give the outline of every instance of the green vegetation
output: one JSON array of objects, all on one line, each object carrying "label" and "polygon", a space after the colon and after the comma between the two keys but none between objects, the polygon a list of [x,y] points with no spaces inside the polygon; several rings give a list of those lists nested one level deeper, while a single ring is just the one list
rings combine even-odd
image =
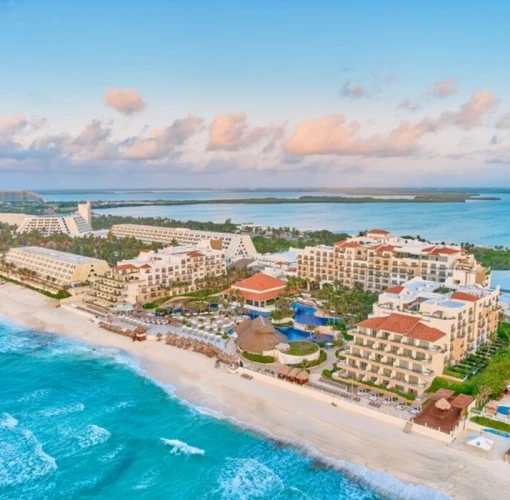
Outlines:
[{"label": "green vegetation", "polygon": [[304,356],[312,354],[319,350],[319,346],[311,342],[303,341],[294,341],[289,343],[290,349],[287,354],[295,356]]},{"label": "green vegetation", "polygon": [[510,348],[506,348],[497,353],[483,372],[481,372],[478,382],[478,387],[484,386],[490,390],[490,396],[494,398],[498,397],[504,390],[506,386],[506,381],[510,379]]},{"label": "green vegetation", "polygon": [[510,323],[502,322],[500,322],[498,326],[498,336],[501,340],[502,339],[508,343],[510,343]]},{"label": "green vegetation", "polygon": [[38,288],[28,284],[19,281],[2,275],[0,275],[0,280],[4,280],[4,281],[12,283],[37,292],[50,298],[59,300],[64,299],[70,297],[70,294],[65,290],[60,290],[56,293],[54,293],[44,290]]},{"label": "green vegetation", "polygon": [[92,235],[78,238],[72,238],[64,234],[54,234],[50,236],[44,236],[39,231],[35,231],[28,233],[17,234],[12,231],[12,228],[4,224],[0,224],[0,252],[5,252],[11,248],[15,247],[30,246],[41,246],[55,250],[68,252],[76,254],[105,260],[111,265],[115,265],[118,261],[123,260],[131,259],[139,255],[140,251],[144,249],[148,249],[155,250],[164,247],[160,244],[154,244],[148,245],[134,238],[117,238],[111,235],[106,238],[97,237]]},{"label": "green vegetation", "polygon": [[462,243],[463,248],[474,255],[477,260],[485,266],[497,270],[510,270],[510,248],[506,248],[501,246],[497,246],[493,248],[479,247],[469,243]]},{"label": "green vegetation", "polygon": [[472,421],[480,425],[504,432],[510,432],[510,424],[485,417],[480,416],[476,416],[471,418]]},{"label": "green vegetation", "polygon": [[292,322],[294,321],[287,321],[289,322],[285,322],[279,323],[273,322],[273,326],[276,328],[288,327],[292,327],[294,323]]},{"label": "green vegetation", "polygon": [[352,288],[344,288],[340,283],[336,282],[332,284],[327,284],[320,290],[316,294],[317,298],[326,302],[325,308],[333,311],[337,316],[342,318],[345,324],[338,329],[347,328],[348,325],[353,325],[365,319],[371,313],[373,304],[378,300],[378,294],[375,292],[365,291],[362,284],[356,282]]},{"label": "green vegetation", "polygon": [[476,376],[465,382],[456,382],[440,377],[436,377],[433,381],[427,392],[433,393],[442,388],[452,389],[457,395],[461,393],[469,395],[474,395],[478,386],[476,382]]},{"label": "green vegetation", "polygon": [[275,358],[271,356],[267,356],[249,353],[247,352],[243,352],[243,357],[250,361],[258,363],[265,364],[273,363],[275,362]]},{"label": "green vegetation", "polygon": [[158,308],[172,297],[168,296],[166,296],[157,299],[151,302],[149,302],[143,305],[143,308],[149,310]]}]

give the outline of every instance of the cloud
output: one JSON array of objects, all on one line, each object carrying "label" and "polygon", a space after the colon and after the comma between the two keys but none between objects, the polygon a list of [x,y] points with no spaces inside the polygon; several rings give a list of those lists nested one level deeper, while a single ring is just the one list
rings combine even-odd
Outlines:
[{"label": "cloud", "polygon": [[495,126],[499,129],[510,129],[510,112],[501,115],[498,117]]},{"label": "cloud", "polygon": [[455,85],[456,81],[452,78],[445,78],[436,82],[431,89],[430,94],[435,97],[441,99],[448,97],[458,92]]},{"label": "cloud", "polygon": [[233,114],[221,115],[214,118],[209,130],[209,139],[207,147],[208,150],[214,150],[237,151],[265,143],[264,152],[268,152],[274,149],[277,141],[282,139],[284,131],[284,126],[250,127],[245,114],[242,113],[238,114]]},{"label": "cloud", "polygon": [[125,115],[131,115],[142,111],[146,107],[146,103],[144,102],[140,93],[135,89],[123,89],[111,87],[105,91],[104,100],[106,105]]},{"label": "cloud", "polygon": [[424,118],[417,122],[402,121],[397,128],[389,132],[386,136],[381,135],[361,136],[361,123],[354,121],[348,123],[342,113],[322,118],[308,120],[298,125],[285,144],[286,153],[302,155],[322,154],[365,156],[401,156],[416,152],[419,148],[417,143],[424,135],[436,132],[455,125],[465,131],[481,125],[483,117],[497,106],[498,101],[490,91],[479,91],[456,111],[442,113],[436,118]]},{"label": "cloud", "polygon": [[419,109],[421,107],[420,106],[417,102],[410,99],[404,99],[399,103],[398,108],[406,111],[413,112]]},{"label": "cloud", "polygon": [[406,154],[415,149],[414,142],[414,136],[405,127],[395,130],[386,137],[379,135],[374,135],[365,138],[360,135],[361,125],[357,121],[346,122],[344,115],[336,114],[327,117],[305,121],[297,126],[294,132],[286,142],[285,147],[287,153],[295,155],[310,155],[314,154],[321,155],[326,154],[360,156],[398,156]]},{"label": "cloud", "polygon": [[351,80],[347,80],[341,88],[339,92],[341,96],[353,99],[357,99],[364,98],[368,97],[370,93],[365,86],[353,84]]},{"label": "cloud", "polygon": [[175,150],[175,148],[184,144],[194,135],[198,133],[202,129],[203,123],[203,119],[190,114],[184,118],[175,120],[171,125],[162,129],[151,129],[145,136],[129,139],[126,143],[126,147],[124,151],[124,158],[134,160],[155,160],[162,159],[166,157]]}]

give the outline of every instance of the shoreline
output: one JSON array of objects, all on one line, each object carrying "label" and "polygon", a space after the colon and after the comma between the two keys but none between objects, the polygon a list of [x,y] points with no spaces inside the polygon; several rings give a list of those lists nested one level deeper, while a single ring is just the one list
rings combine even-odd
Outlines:
[{"label": "shoreline", "polygon": [[[83,341],[89,345],[118,349],[135,358],[146,375],[168,392],[169,385],[175,390],[170,393],[197,410],[300,450],[311,456],[345,472],[356,480],[365,481],[382,494],[417,499],[441,497],[439,491],[453,498],[482,499],[489,490],[494,497],[504,498],[510,487],[510,466],[499,460],[489,460],[460,450],[423,436],[405,434],[394,426],[350,411],[325,404],[255,379],[247,380],[223,370],[214,368],[214,361],[199,354],[165,345],[154,340],[138,343],[103,330],[83,316],[55,306],[57,302],[32,291],[10,284],[0,285],[0,316],[9,322],[42,331],[62,334],[70,338]],[[404,482],[399,493],[394,491],[397,480]]]}]

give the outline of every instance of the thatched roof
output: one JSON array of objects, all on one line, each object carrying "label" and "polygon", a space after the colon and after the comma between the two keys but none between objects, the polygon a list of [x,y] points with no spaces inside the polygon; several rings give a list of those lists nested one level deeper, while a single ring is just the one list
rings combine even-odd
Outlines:
[{"label": "thatched roof", "polygon": [[300,370],[296,368],[292,368],[288,374],[287,375],[288,378],[291,379],[295,379],[298,375],[300,372]]},{"label": "thatched roof", "polygon": [[253,320],[247,319],[237,326],[235,330],[238,336],[237,340],[237,344],[240,349],[251,353],[260,354],[264,352],[274,350],[279,343],[286,342],[287,338],[275,329],[271,322],[267,319],[262,317],[258,317]]},{"label": "thatched roof", "polygon": [[305,371],[300,371],[295,378],[299,381],[302,382],[307,382],[309,378],[309,376],[307,372]]},{"label": "thatched roof", "polygon": [[141,326],[137,326],[134,331],[137,334],[143,334],[147,333],[147,329]]},{"label": "thatched roof", "polygon": [[440,410],[445,411],[446,411],[451,409],[451,405],[446,399],[442,398],[435,403],[435,407]]},{"label": "thatched roof", "polygon": [[287,365],[281,365],[278,369],[278,374],[281,376],[286,376],[292,369],[292,367]]}]

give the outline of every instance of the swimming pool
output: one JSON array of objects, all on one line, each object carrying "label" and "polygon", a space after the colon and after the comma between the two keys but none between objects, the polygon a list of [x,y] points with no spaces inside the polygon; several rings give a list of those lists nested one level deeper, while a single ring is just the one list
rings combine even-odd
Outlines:
[{"label": "swimming pool", "polygon": [[316,309],[311,306],[307,306],[293,301],[292,306],[295,312],[293,319],[298,323],[305,325],[323,326],[327,325],[329,321],[339,322],[343,321],[339,318],[328,318],[320,317],[316,316]]},{"label": "swimming pool", "polygon": [[496,435],[506,438],[509,438],[510,440],[510,433],[497,430],[488,428],[484,428],[483,431],[484,432],[490,433]]},{"label": "swimming pool", "polygon": [[[297,329],[293,327],[280,327],[276,329],[284,334],[288,339],[289,341],[302,340],[311,340],[311,336],[310,332]],[[330,335],[320,335],[312,337],[314,341],[327,342],[334,340],[334,337]]]},{"label": "swimming pool", "polygon": [[508,415],[510,411],[510,407],[508,406],[498,406],[497,412],[501,414],[506,416]]}]

